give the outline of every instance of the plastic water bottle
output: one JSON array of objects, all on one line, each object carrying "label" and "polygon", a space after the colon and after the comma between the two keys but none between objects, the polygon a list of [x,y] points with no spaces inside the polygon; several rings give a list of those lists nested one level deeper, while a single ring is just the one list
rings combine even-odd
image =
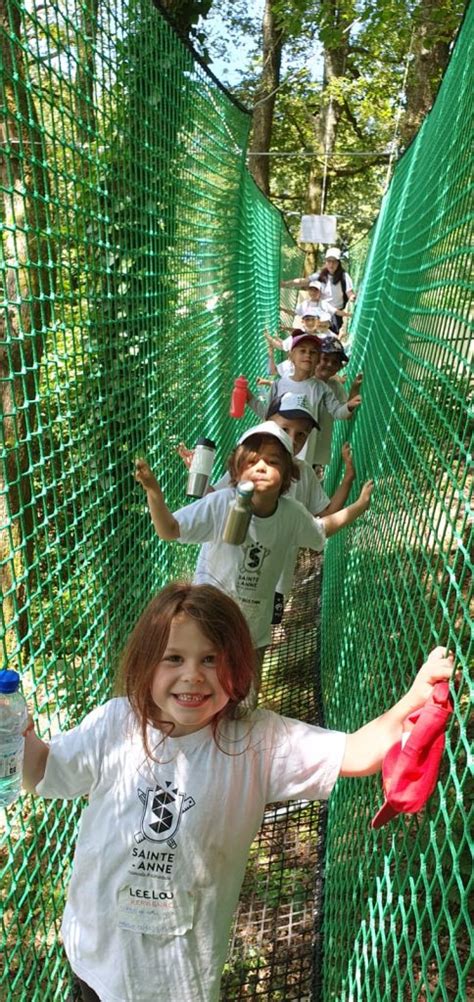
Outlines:
[{"label": "plastic water bottle", "polygon": [[20,677],[16,672],[4,669],[0,671],[0,808],[4,808],[15,801],[21,791],[24,748],[24,738],[22,733],[26,726],[28,714],[25,701],[19,690]]},{"label": "plastic water bottle", "polygon": [[235,545],[241,545],[245,540],[252,513],[251,502],[254,490],[254,484],[249,481],[239,482],[236,488],[236,496],[230,503],[228,509],[222,537],[222,541]]},{"label": "plastic water bottle", "polygon": [[241,375],[235,379],[232,393],[229,413],[232,418],[241,418],[244,414],[247,400],[248,386],[248,381],[245,376]]}]

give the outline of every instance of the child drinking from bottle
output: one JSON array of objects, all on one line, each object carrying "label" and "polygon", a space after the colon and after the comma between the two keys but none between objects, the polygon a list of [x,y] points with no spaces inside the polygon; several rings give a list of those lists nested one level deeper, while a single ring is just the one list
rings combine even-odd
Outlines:
[{"label": "child drinking from bottle", "polygon": [[[291,439],[295,461],[299,475],[298,480],[292,480],[287,494],[301,502],[310,513],[316,516],[323,516],[339,510],[346,502],[355,480],[355,472],[350,445],[346,442],[341,448],[344,467],[343,479],[330,499],[325,492],[313,469],[306,461],[298,458],[312,430],[319,427],[313,415],[307,399],[303,394],[286,393],[273,400],[266,414],[266,419],[275,422]],[[291,590],[298,552],[298,547],[287,547],[285,556],[284,567],[275,593],[275,610],[272,620],[273,624],[281,621],[285,598]],[[208,487],[208,492],[230,487],[230,475],[227,471],[225,475]],[[179,444],[178,451],[188,469],[192,461],[194,452],[186,448],[183,442]]]},{"label": "child drinking from bottle", "polygon": [[252,683],[252,647],[246,622],[235,602],[213,586],[171,583],[149,603],[131,634],[122,661],[120,695],[89,713],[78,726],[44,744],[31,729],[25,735],[24,784],[29,791],[47,798],[71,799],[86,795],[90,798],[82,816],[62,929],[66,951],[86,1002],[217,1002],[232,919],[252,842],[268,802],[328,798],[339,776],[365,776],[377,771],[388,749],[401,738],[404,719],[427,700],[435,683],[451,676],[454,662],[439,648],[432,652],[405,695],[389,710],[351,734],[324,729],[265,710],[242,713],[242,704]]},{"label": "child drinking from bottle", "polygon": [[[257,665],[261,665],[265,648],[270,641],[274,594],[289,547],[307,547],[321,552],[327,538],[344,526],[349,525],[369,508],[373,481],[364,484],[358,499],[347,507],[320,518],[315,518],[295,499],[285,496],[293,479],[298,479],[299,473],[293,459],[293,448],[289,436],[274,421],[267,421],[244,432],[229,459],[230,487],[207,495],[201,499],[173,513],[168,509],[158,482],[147,463],[140,459],[136,461],[135,476],[146,492],[150,515],[157,533],[162,540],[202,544],[195,574],[196,582],[214,584],[237,600],[248,622],[256,652]],[[229,505],[235,498],[235,486],[241,481],[253,482],[252,514],[245,543],[238,545],[223,542],[222,537]]]}]

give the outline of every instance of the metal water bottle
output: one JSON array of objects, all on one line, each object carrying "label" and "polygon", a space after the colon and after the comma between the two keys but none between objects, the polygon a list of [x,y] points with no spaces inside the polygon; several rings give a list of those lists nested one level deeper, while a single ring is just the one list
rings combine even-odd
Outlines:
[{"label": "metal water bottle", "polygon": [[245,540],[252,513],[251,503],[254,490],[254,484],[249,481],[243,481],[238,484],[236,488],[236,495],[229,505],[225,524],[222,537],[224,542],[236,545],[241,545]]},{"label": "metal water bottle", "polygon": [[25,701],[19,690],[20,677],[16,672],[4,669],[0,671],[0,808],[4,808],[13,802],[19,795],[21,791],[24,748],[24,741],[23,732],[26,726],[28,714]]},{"label": "metal water bottle", "polygon": [[186,493],[189,497],[199,498],[203,497],[208,487],[214,459],[216,446],[213,441],[204,437],[198,439],[189,471]]}]

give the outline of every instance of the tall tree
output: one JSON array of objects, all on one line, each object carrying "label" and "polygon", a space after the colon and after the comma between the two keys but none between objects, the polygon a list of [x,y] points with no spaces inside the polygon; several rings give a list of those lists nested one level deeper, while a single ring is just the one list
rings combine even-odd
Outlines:
[{"label": "tall tree", "polygon": [[5,458],[0,471],[0,568],[3,628],[7,652],[22,644],[24,657],[28,657],[28,629],[25,594],[32,561],[34,524],[31,479],[31,452],[34,448],[37,411],[39,368],[44,349],[44,337],[50,321],[54,278],[54,248],[47,234],[51,229],[48,214],[48,180],[42,133],[30,89],[26,84],[20,6],[7,0],[0,0],[0,51],[4,97],[4,117],[0,125],[0,144],[8,154],[0,162],[3,209],[1,267],[6,307],[0,317],[0,394],[3,441]]},{"label": "tall tree", "polygon": [[458,28],[464,5],[456,0],[420,0],[413,11],[412,22],[412,33],[410,43],[410,57],[405,92],[405,109],[400,126],[400,139],[403,146],[408,144],[420,126],[425,116],[431,109],[441,77],[449,61],[451,45]]},{"label": "tall tree", "polygon": [[[249,166],[260,185],[284,211],[299,219],[301,212],[337,214],[340,239],[348,243],[371,225],[380,203],[389,155],[394,147],[396,122],[406,103],[397,152],[408,142],[433,100],[449,46],[462,14],[463,0],[415,0],[415,5],[405,0],[383,0],[375,5],[347,0],[320,0],[316,6],[304,0],[292,0],[284,5],[275,0],[265,0],[273,15],[273,37],[277,28],[279,62],[285,69],[265,84],[262,74],[266,68],[263,44],[236,92],[244,103],[255,106],[252,151],[287,153],[287,157],[267,155],[256,168],[253,155]],[[219,8],[232,25],[233,39],[240,19],[244,36],[256,31],[248,17],[228,13],[223,5]],[[305,70],[302,61],[320,50],[323,78],[318,81]],[[317,248],[308,246],[307,269],[315,269]],[[264,107],[266,115],[262,136],[256,139]],[[405,71],[409,74],[404,98]],[[304,153],[300,160],[295,154],[300,149]],[[264,100],[273,91],[272,101]]]},{"label": "tall tree", "polygon": [[265,5],[262,24],[262,69],[260,79],[255,94],[251,142],[249,147],[250,159],[250,170],[257,184],[266,195],[270,195],[270,159],[268,155],[271,145],[274,111],[280,79],[282,53],[284,38],[283,20],[277,3],[273,0],[265,0]]},{"label": "tall tree", "polygon": [[81,21],[77,33],[77,68],[74,83],[74,91],[76,118],[76,128],[79,139],[86,143],[92,141],[95,137],[96,122],[94,100],[95,54],[94,49],[98,26],[98,16],[99,0],[83,0],[81,7]]}]

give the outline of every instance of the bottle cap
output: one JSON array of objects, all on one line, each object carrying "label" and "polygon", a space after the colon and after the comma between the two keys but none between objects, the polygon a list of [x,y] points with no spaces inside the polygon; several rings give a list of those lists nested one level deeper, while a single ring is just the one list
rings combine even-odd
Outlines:
[{"label": "bottle cap", "polygon": [[237,493],[244,497],[251,497],[254,491],[254,486],[253,482],[249,481],[242,481],[237,484],[236,489]]},{"label": "bottle cap", "polygon": [[4,669],[0,671],[0,693],[10,693],[14,692],[19,688],[20,678],[19,674],[17,672],[10,670]]},{"label": "bottle cap", "polygon": [[205,446],[211,449],[215,449],[216,445],[214,441],[209,439],[209,438],[204,437],[200,437],[197,441],[196,446]]}]

